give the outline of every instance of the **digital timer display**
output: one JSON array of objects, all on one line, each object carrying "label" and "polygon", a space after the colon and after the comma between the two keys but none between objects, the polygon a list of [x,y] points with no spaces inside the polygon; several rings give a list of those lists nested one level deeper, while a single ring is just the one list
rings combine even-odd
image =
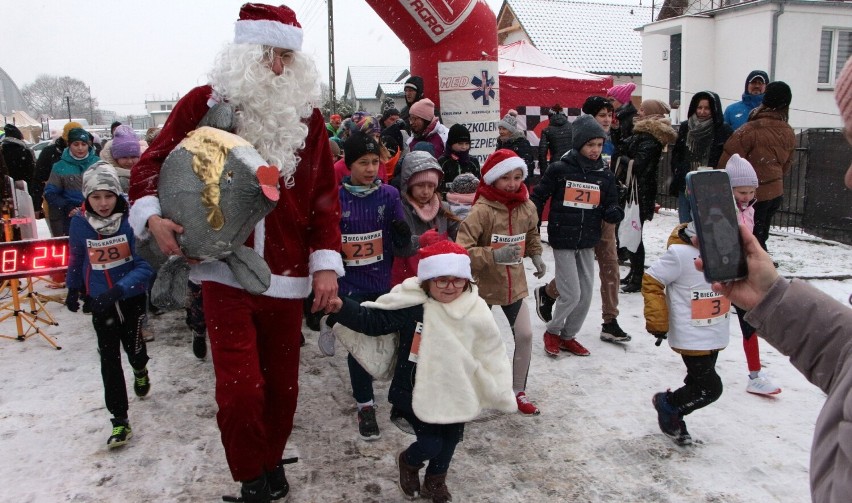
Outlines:
[{"label": "digital timer display", "polygon": [[56,238],[16,241],[0,243],[0,280],[25,277],[46,275],[66,270],[68,266],[69,252],[68,237],[58,237]]}]

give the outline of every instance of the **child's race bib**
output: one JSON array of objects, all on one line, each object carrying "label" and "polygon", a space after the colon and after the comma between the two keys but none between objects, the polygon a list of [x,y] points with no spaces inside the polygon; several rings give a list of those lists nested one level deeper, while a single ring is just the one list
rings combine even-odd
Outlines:
[{"label": "child's race bib", "polygon": [[496,234],[492,234],[491,241],[491,246],[492,250],[496,250],[510,244],[518,244],[520,247],[520,257],[518,260],[507,262],[497,262],[498,264],[509,265],[521,264],[525,253],[525,234],[512,235],[512,236]]},{"label": "child's race bib", "polygon": [[419,348],[421,340],[422,334],[423,326],[422,322],[418,322],[415,328],[411,348],[408,359],[410,361],[416,363],[418,362]]},{"label": "child's race bib", "polygon": [[128,240],[126,235],[120,235],[114,237],[96,240],[87,238],[86,243],[90,263],[93,270],[106,270],[117,267],[132,261],[133,259]]},{"label": "child's race bib", "polygon": [[691,300],[691,313],[692,311],[691,324],[694,326],[708,326],[716,324],[729,319],[729,313],[731,305],[729,300],[723,296],[710,290],[693,290]]},{"label": "child's race bib", "polygon": [[597,208],[600,204],[601,193],[600,188],[597,184],[579,182],[568,180],[565,187],[563,205],[583,209],[592,209]]},{"label": "child's race bib", "polygon": [[362,266],[375,263],[383,260],[383,244],[382,231],[380,230],[374,232],[361,234],[343,234],[341,251],[343,255],[343,263],[347,266]]}]

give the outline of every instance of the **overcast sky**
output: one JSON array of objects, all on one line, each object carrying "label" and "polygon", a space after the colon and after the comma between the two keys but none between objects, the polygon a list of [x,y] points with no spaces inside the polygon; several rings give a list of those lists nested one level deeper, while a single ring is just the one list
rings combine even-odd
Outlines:
[{"label": "overcast sky", "polygon": [[[244,0],[112,0],[105,2],[83,2],[35,0],[16,1],[6,0],[11,4],[2,9],[0,66],[21,89],[42,74],[74,77],[88,84],[101,109],[117,111],[120,115],[145,113],[144,100],[164,99],[183,94],[193,87],[207,82],[207,74],[219,49],[233,38],[233,26]],[[409,53],[396,36],[363,0],[336,0],[334,5],[337,94],[342,95],[347,66],[380,65],[409,65]],[[327,6],[323,0],[290,0],[285,3],[295,10],[305,32],[304,50],[314,56],[321,75],[328,79],[327,36]],[[486,0],[493,11],[498,12],[503,0]]]}]

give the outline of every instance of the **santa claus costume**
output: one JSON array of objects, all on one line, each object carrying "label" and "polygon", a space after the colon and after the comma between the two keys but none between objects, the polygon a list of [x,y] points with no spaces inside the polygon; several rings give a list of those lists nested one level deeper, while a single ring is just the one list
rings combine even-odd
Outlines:
[{"label": "santa claus costume", "polygon": [[265,501],[285,497],[289,489],[280,460],[291,431],[297,402],[302,300],[311,290],[313,274],[328,279],[328,271],[343,275],[340,253],[339,205],[325,125],[320,112],[309,104],[317,98],[318,74],[312,61],[301,51],[302,30],[291,8],[245,3],[235,26],[235,41],[222,51],[210,75],[211,84],[193,89],[177,103],[160,134],[133,169],[129,194],[133,204],[129,221],[139,237],[147,237],[149,218],[160,213],[157,186],[162,161],[216,103],[228,103],[236,109],[234,132],[250,142],[267,162],[280,168],[281,195],[276,208],[259,223],[245,244],[265,259],[272,272],[271,287],[261,295],[252,295],[241,288],[226,264],[217,261],[194,265],[190,279],[202,283],[205,315],[216,378],[217,419],[228,464],[234,480],[243,482],[242,496],[245,501]]}]

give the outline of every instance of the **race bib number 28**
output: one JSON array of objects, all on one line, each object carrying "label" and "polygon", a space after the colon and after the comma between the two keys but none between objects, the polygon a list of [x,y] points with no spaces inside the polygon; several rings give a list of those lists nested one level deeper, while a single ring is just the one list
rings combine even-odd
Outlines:
[{"label": "race bib number 28", "polygon": [[132,261],[133,259],[127,236],[121,235],[110,238],[96,240],[87,238],[86,242],[90,263],[93,270],[107,270],[124,264]]},{"label": "race bib number 28", "polygon": [[721,295],[709,290],[693,290],[691,301],[692,315],[691,324],[694,326],[707,326],[716,324],[729,319],[729,313],[731,305],[729,300]]}]

